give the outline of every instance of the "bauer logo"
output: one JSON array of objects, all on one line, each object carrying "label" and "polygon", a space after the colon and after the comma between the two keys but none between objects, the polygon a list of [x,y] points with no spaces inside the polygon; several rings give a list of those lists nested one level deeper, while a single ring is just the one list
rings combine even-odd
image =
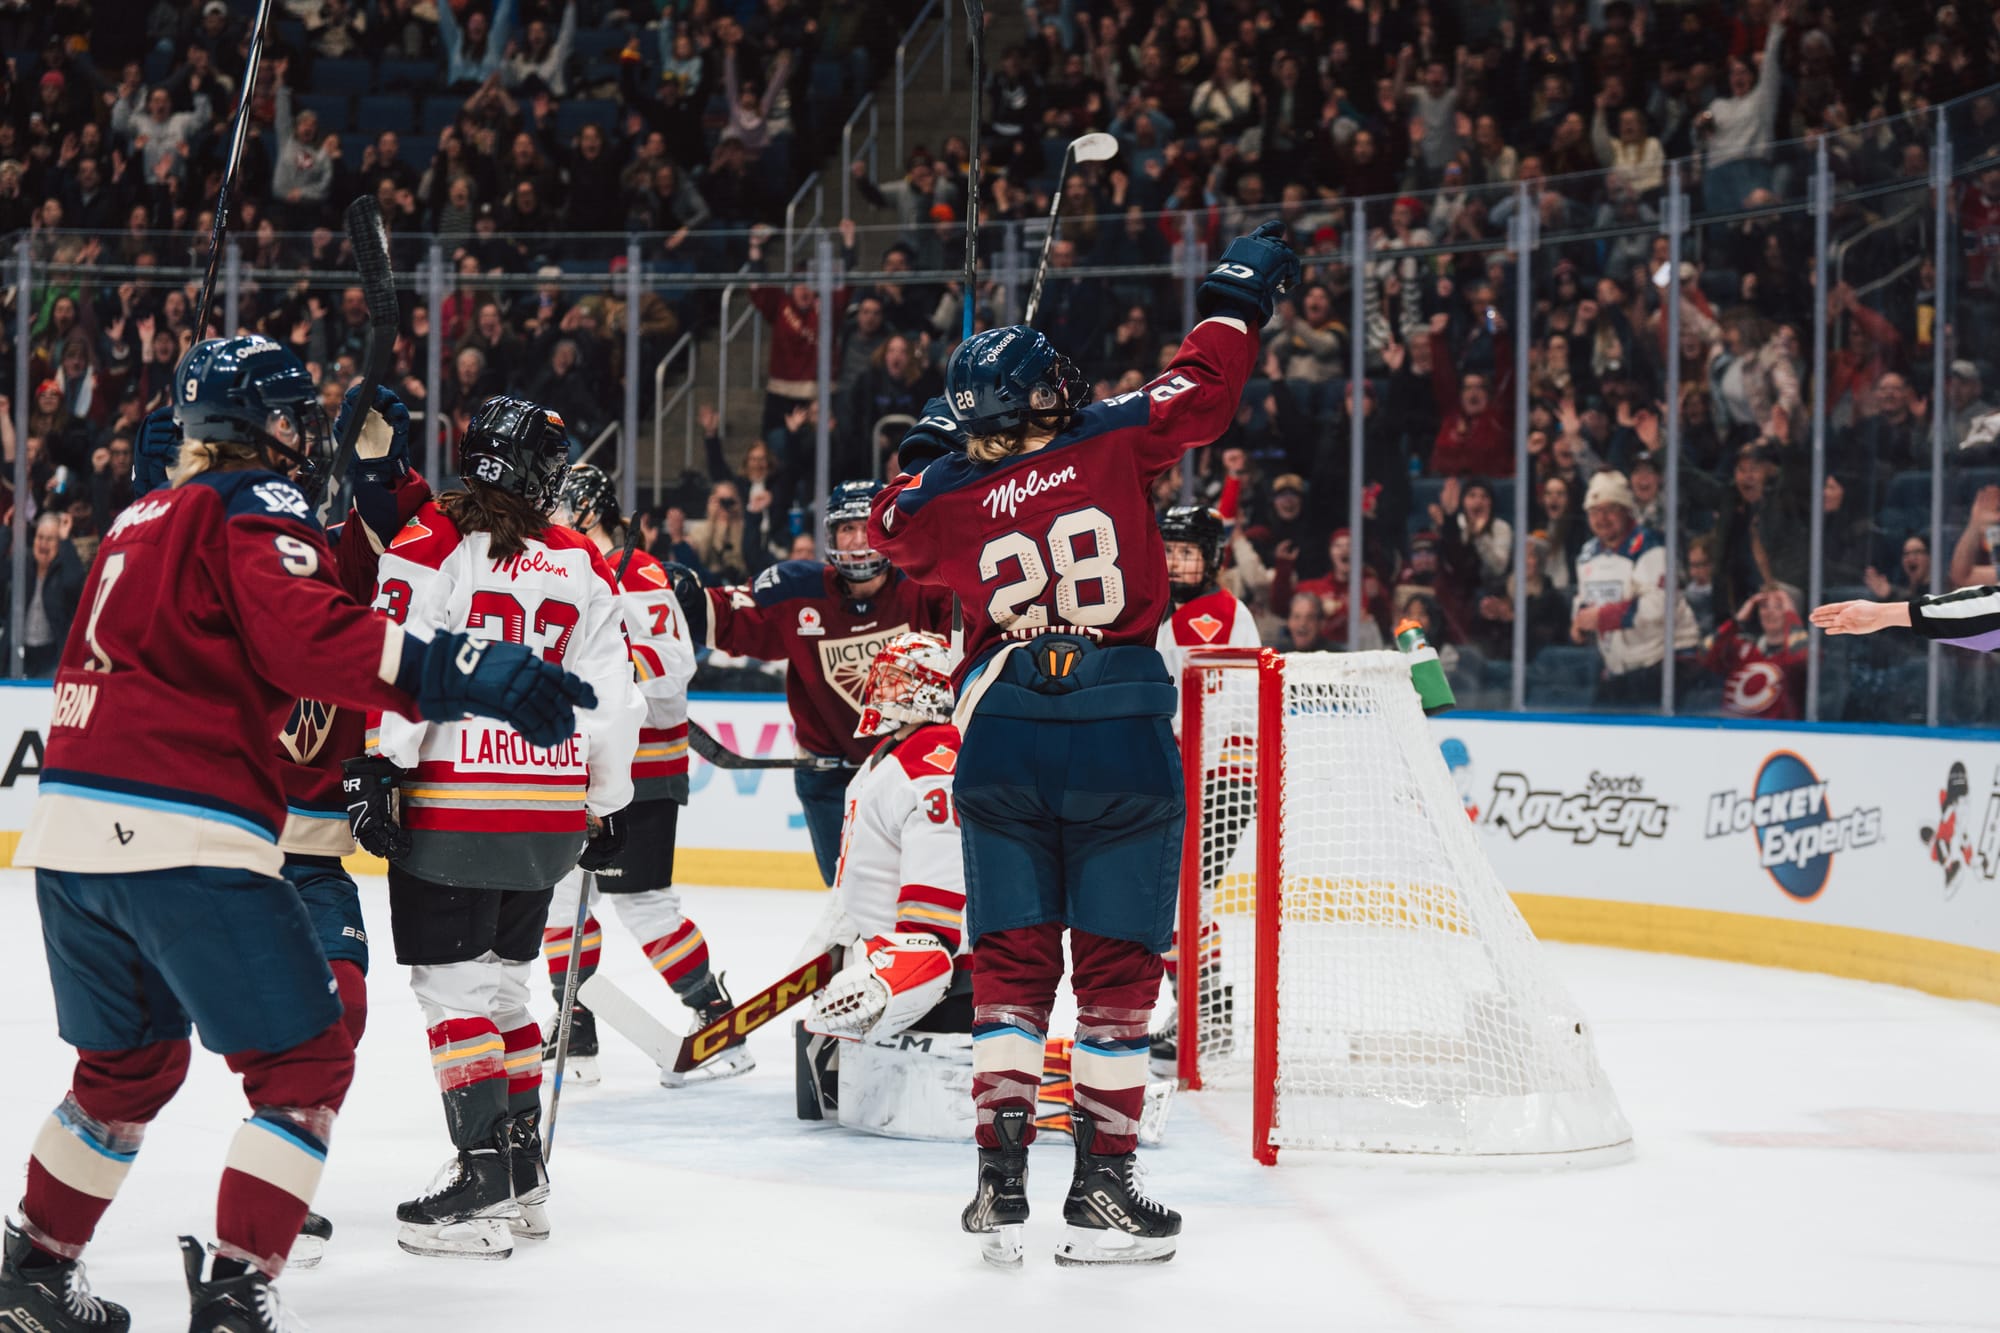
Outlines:
[{"label": "bauer logo", "polygon": [[1583,791],[1537,790],[1523,774],[1504,772],[1495,777],[1487,823],[1518,839],[1539,829],[1568,839],[1578,846],[1602,842],[1628,848],[1641,839],[1661,839],[1668,829],[1669,807],[1644,792],[1644,780],[1636,775],[1617,775],[1592,771]]},{"label": "bauer logo", "polygon": [[1746,794],[1731,790],[1712,794],[1708,799],[1704,835],[1710,839],[1754,832],[1761,864],[1785,893],[1798,900],[1812,900],[1825,888],[1835,854],[1875,845],[1882,840],[1882,814],[1879,807],[1834,811],[1829,783],[1819,779],[1805,759],[1788,750],[1770,754],[1758,772],[1753,791]]}]

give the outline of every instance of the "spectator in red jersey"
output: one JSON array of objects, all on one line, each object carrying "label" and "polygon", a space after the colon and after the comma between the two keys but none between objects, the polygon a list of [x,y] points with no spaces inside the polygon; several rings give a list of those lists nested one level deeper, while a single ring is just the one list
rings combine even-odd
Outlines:
[{"label": "spectator in red jersey", "polygon": [[[800,282],[782,290],[773,284],[751,287],[750,300],[769,324],[770,350],[761,432],[768,432],[783,425],[787,412],[818,399],[818,344],[820,321],[818,296],[810,285]],[[764,246],[772,231],[766,227],[753,230],[749,243],[749,256],[752,269],[762,270]],[[844,308],[847,298],[846,288],[836,289],[832,300],[835,310]],[[786,460],[794,475],[805,475],[797,460]]]},{"label": "spectator in red jersey", "polygon": [[[1280,545],[1274,566],[1270,594],[1270,605],[1289,607],[1295,592],[1311,592],[1320,598],[1325,618],[1323,633],[1328,640],[1345,646],[1348,635],[1348,598],[1353,555],[1350,529],[1340,528],[1333,533],[1327,549],[1331,567],[1327,575],[1294,583],[1296,550],[1288,543]],[[1364,565],[1362,572],[1364,617],[1359,630],[1359,647],[1380,648],[1387,642],[1390,605],[1387,589],[1374,568]]]},{"label": "spectator in red jersey", "polygon": [[1429,461],[1429,472],[1440,477],[1469,473],[1506,475],[1512,472],[1513,452],[1512,417],[1513,346],[1497,314],[1490,317],[1496,326],[1492,344],[1496,367],[1491,377],[1483,372],[1460,374],[1448,342],[1449,315],[1441,313],[1433,316],[1430,333],[1434,397],[1443,419]]},{"label": "spectator in red jersey", "polygon": [[1749,597],[1729,622],[1723,623],[1702,647],[1701,665],[1724,680],[1723,711],[1732,716],[1785,720],[1800,718],[1809,635],[1795,608],[1791,591],[1785,585],[1775,584]]},{"label": "spectator in red jersey", "polygon": [[1344,643],[1328,641],[1324,636],[1325,613],[1318,595],[1302,590],[1293,594],[1285,622],[1278,629],[1273,645],[1279,652],[1297,652],[1335,650],[1344,647]]}]

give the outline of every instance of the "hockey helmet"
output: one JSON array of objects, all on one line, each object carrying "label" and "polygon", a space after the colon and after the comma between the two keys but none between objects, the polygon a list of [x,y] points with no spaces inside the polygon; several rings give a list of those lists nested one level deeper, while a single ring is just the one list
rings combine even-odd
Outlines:
[{"label": "hockey helmet", "polygon": [[1076,365],[1058,352],[1044,335],[1022,324],[981,332],[962,342],[948,361],[945,378],[945,401],[965,435],[978,437],[1005,434],[1027,423],[1059,430],[1072,414],[1089,401],[1090,385]]},{"label": "hockey helmet", "polygon": [[955,702],[951,676],[955,663],[948,642],[939,634],[910,630],[891,637],[875,654],[863,692],[860,719],[855,734],[858,738],[887,734],[906,724],[922,722],[944,723],[950,720]]},{"label": "hockey helmet", "polygon": [[606,472],[592,465],[578,464],[570,467],[561,488],[556,510],[562,521],[580,532],[601,524],[607,531],[615,530],[623,519],[615,484]]},{"label": "hockey helmet", "polygon": [[176,376],[173,417],[187,441],[244,444],[274,452],[298,470],[301,486],[330,467],[333,453],[332,433],[311,375],[293,353],[267,337],[248,335],[204,340],[190,349]]},{"label": "hockey helmet", "polygon": [[876,498],[884,488],[880,481],[870,479],[845,482],[834,487],[829,495],[826,510],[828,545],[827,560],[843,578],[851,582],[866,582],[879,576],[891,568],[888,558],[870,546],[854,549],[842,550],[838,541],[838,531],[844,524],[855,522],[866,524]]},{"label": "hockey helmet", "polygon": [[558,500],[569,467],[566,429],[560,415],[526,400],[499,395],[486,401],[472,418],[460,443],[460,474],[467,482],[480,482],[517,495],[542,514],[548,513]]},{"label": "hockey helmet", "polygon": [[1176,593],[1186,596],[1196,595],[1214,582],[1221,568],[1227,539],[1227,525],[1219,511],[1205,505],[1184,505],[1170,508],[1159,520],[1159,530],[1164,543],[1190,543],[1199,550],[1204,574],[1198,586],[1174,581],[1171,586]]}]

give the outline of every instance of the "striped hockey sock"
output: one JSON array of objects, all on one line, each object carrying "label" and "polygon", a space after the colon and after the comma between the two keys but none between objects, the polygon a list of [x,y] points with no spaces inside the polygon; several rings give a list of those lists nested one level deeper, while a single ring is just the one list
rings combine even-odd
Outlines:
[{"label": "striped hockey sock", "polygon": [[1118,1155],[1134,1151],[1143,1103],[1150,1045],[1148,1030],[1150,1010],[1084,1006],[1079,1009],[1077,1035],[1071,1055],[1075,1114],[1089,1116],[1097,1128],[1091,1151],[1105,1155]]},{"label": "striped hockey sock", "polygon": [[1003,1005],[982,1005],[975,1008],[973,1028],[973,1094],[977,1116],[976,1141],[981,1148],[1000,1147],[993,1123],[998,1112],[1012,1108],[1025,1109],[1029,1120],[1027,1141],[1033,1141],[1033,1123],[1043,1070],[1048,1012]]},{"label": "striped hockey sock", "polygon": [[428,1030],[434,1071],[442,1097],[452,1142],[461,1149],[488,1146],[500,1120],[507,1114],[509,1101],[508,1045],[492,1021],[484,1018],[453,1018],[439,1023]]},{"label": "striped hockey sock", "polygon": [[145,1123],[94,1120],[70,1094],[51,1114],[36,1138],[28,1166],[26,1186],[21,1205],[24,1230],[38,1247],[68,1260],[77,1258],[94,1233],[95,1226],[123,1183],[144,1137]]},{"label": "striped hockey sock", "polygon": [[645,943],[643,947],[648,959],[679,997],[685,998],[704,989],[711,979],[708,950],[705,939],[697,925],[690,920],[684,920],[671,933]]},{"label": "striped hockey sock", "polygon": [[249,1264],[273,1278],[277,1277],[306,1217],[323,1169],[335,1112],[326,1108],[259,1107],[238,1129],[226,1158],[217,1204],[217,1255]]},{"label": "striped hockey sock", "polygon": [[[543,933],[543,954],[555,994],[560,999],[565,984],[574,932],[573,923],[560,926],[548,926]],[[593,914],[586,919],[584,939],[579,955],[580,981],[592,975],[598,969],[602,940],[601,926]]]},{"label": "striped hockey sock", "polygon": [[538,1110],[540,1105],[542,1034],[537,1023],[530,1021],[501,1034],[504,1045],[508,1112],[511,1116]]}]

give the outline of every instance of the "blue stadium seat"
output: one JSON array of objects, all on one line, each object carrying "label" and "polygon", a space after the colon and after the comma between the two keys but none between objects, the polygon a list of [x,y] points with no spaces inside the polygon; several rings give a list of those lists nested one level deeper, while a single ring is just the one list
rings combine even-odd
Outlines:
[{"label": "blue stadium seat", "polygon": [[821,59],[814,62],[810,68],[808,88],[809,99],[837,102],[843,97],[845,89],[846,61]]},{"label": "blue stadium seat", "polygon": [[350,100],[345,94],[308,93],[295,95],[294,102],[295,113],[310,110],[317,115],[322,132],[343,133],[351,127]]},{"label": "blue stadium seat", "polygon": [[[148,85],[164,82],[172,72],[174,64],[173,52],[154,49],[147,53],[143,67],[143,78]],[[16,56],[16,69],[32,69],[33,56]]]},{"label": "blue stadium seat", "polygon": [[1511,525],[1514,521],[1515,507],[1515,480],[1511,477],[1493,479],[1495,515]]},{"label": "blue stadium seat", "polygon": [[306,27],[302,21],[291,18],[278,18],[274,34],[276,43],[296,52],[304,51],[308,43],[308,35]]},{"label": "blue stadium seat", "polygon": [[1931,475],[1930,470],[1900,472],[1891,478],[1884,497],[1884,506],[1928,510],[1931,497]]},{"label": "blue stadium seat", "polygon": [[350,95],[361,95],[370,92],[372,84],[372,65],[365,60],[325,59],[314,63],[309,82],[316,93]]},{"label": "blue stadium seat", "polygon": [[575,136],[585,124],[593,123],[609,130],[615,123],[617,114],[617,103],[608,100],[586,99],[559,103],[557,110],[555,131],[559,139],[566,141]]},{"label": "blue stadium seat", "polygon": [[403,134],[410,133],[414,127],[414,108],[410,97],[399,93],[362,96],[356,100],[355,128],[373,133],[390,130]]},{"label": "blue stadium seat", "polygon": [[574,54],[586,60],[608,55],[614,55],[621,50],[628,40],[629,32],[623,25],[601,28],[580,26],[575,34],[572,49]]},{"label": "blue stadium seat", "polygon": [[407,92],[424,93],[442,89],[445,73],[443,65],[435,60],[383,59],[376,68],[377,86],[383,92]]},{"label": "blue stadium seat", "polygon": [[1528,665],[1526,686],[1528,703],[1531,707],[1554,709],[1587,709],[1594,701],[1601,660],[1596,648],[1555,645],[1543,648]]},{"label": "blue stadium seat", "polygon": [[343,155],[343,163],[350,169],[359,171],[364,152],[373,146],[375,138],[372,134],[355,131],[351,131],[338,135]]},{"label": "blue stadium seat", "polygon": [[1987,466],[1947,470],[1947,498],[1953,510],[1967,507],[1979,489],[1989,485],[2000,485],[2000,469]]},{"label": "blue stadium seat", "polygon": [[426,96],[422,101],[420,127],[425,136],[436,136],[453,124],[464,104],[464,99],[454,93]]},{"label": "blue stadium seat", "polygon": [[1411,478],[1409,521],[1412,534],[1430,528],[1429,505],[1438,502],[1443,486],[1444,478],[1429,476],[1419,476]]}]

